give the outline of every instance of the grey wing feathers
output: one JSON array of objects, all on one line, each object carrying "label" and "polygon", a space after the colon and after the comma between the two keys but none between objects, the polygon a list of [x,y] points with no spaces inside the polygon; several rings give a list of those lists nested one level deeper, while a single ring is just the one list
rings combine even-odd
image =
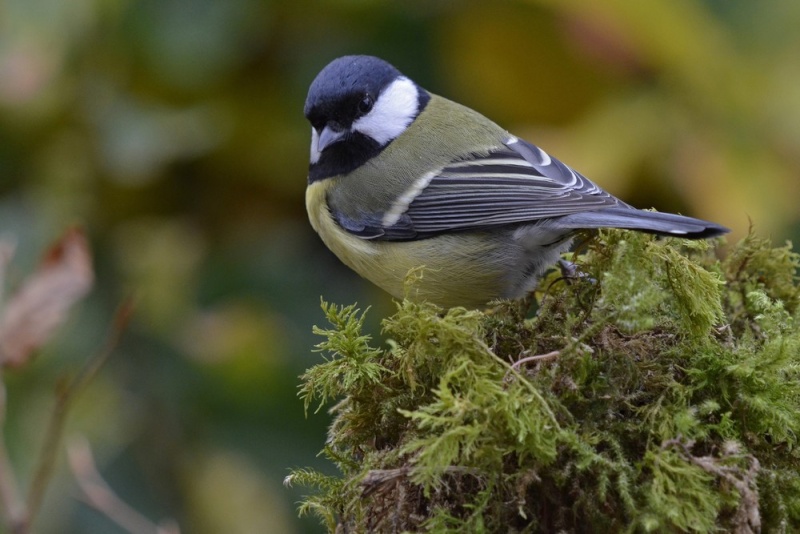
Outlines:
[{"label": "grey wing feathers", "polygon": [[715,223],[676,214],[645,211],[632,208],[611,208],[600,210],[580,213],[566,216],[553,222],[553,227],[567,229],[604,228],[619,228],[671,236],[693,238],[705,238],[714,237],[728,233],[728,229]]},{"label": "grey wing feathers", "polygon": [[708,237],[725,233],[727,229],[715,224],[677,215],[637,210],[611,195],[580,174],[534,145],[511,136],[502,146],[486,155],[474,155],[453,162],[437,172],[405,208],[404,212],[388,225],[367,224],[361,235],[366,238],[393,240],[419,239],[451,231],[482,230],[505,225],[531,223],[547,218],[549,227],[569,229],[616,227],[670,235],[693,237]]},{"label": "grey wing feathers", "polygon": [[385,228],[384,239],[410,239],[409,229],[413,229],[413,237],[419,238],[449,231],[486,229],[491,227],[528,222],[624,204],[569,167],[534,146],[512,138],[506,145],[486,155],[476,156],[454,162],[437,172],[428,185],[410,204],[398,222],[398,232],[394,232],[392,227]]}]

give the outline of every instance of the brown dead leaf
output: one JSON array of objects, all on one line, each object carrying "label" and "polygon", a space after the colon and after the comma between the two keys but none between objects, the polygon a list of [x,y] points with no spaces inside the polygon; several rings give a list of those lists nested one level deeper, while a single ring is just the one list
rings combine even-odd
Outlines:
[{"label": "brown dead leaf", "polygon": [[71,228],[47,250],[36,272],[29,276],[6,304],[0,318],[0,360],[5,367],[17,367],[26,363],[33,352],[48,341],[57,327],[63,323],[71,306],[85,296],[93,285],[94,276],[90,251],[84,232],[78,228]]}]

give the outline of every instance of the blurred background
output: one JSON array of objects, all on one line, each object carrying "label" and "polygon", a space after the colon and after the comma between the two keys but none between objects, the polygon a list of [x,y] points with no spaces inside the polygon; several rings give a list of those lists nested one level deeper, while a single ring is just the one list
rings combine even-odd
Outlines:
[{"label": "blurred background", "polygon": [[[137,298],[136,314],[119,348],[69,416],[66,434],[87,436],[101,472],[121,498],[154,521],[172,517],[186,533],[321,532],[316,520],[296,518],[296,503],[305,490],[281,486],[290,467],[309,466],[331,469],[316,455],[323,445],[328,417],[324,411],[305,417],[297,392],[298,375],[320,359],[310,327],[323,322],[318,300],[371,307],[369,331],[379,337],[379,319],[394,310],[390,298],[346,270],[323,246],[306,221],[304,198],[310,129],[301,112],[309,83],[329,60],[348,53],[368,53],[384,57],[428,89],[475,108],[518,135],[536,143],[632,204],[712,219],[733,229],[731,240],[742,238],[749,225],[778,244],[800,235],[800,2],[793,0],[662,0],[457,2],[450,0],[401,2],[224,0],[5,0],[0,3],[0,238],[15,240],[18,250],[7,275],[6,295],[35,267],[40,252],[72,223],[85,226],[94,251],[97,283],[50,345],[26,368],[4,373],[9,395],[5,435],[21,485],[27,489],[58,379],[71,374],[103,343],[114,309],[127,294]],[[79,492],[62,453],[35,530],[44,533],[114,533],[123,531],[76,499]]]}]

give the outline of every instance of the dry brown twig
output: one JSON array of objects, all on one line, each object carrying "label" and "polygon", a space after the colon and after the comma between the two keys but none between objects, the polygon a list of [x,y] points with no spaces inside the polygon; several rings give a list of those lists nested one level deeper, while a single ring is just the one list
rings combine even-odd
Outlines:
[{"label": "dry brown twig", "polygon": [[[740,494],[740,500],[735,517],[735,534],[752,534],[761,532],[761,520],[759,508],[758,486],[756,480],[761,467],[758,459],[751,455],[742,455],[738,444],[731,442],[726,443],[721,458],[710,456],[694,456],[691,451],[692,442],[687,443],[678,438],[665,441],[661,446],[662,450],[671,447],[679,451],[686,460],[707,472],[720,478],[735,488]],[[725,458],[745,458],[749,464],[746,470],[738,466],[729,466],[722,463]]]},{"label": "dry brown twig", "polygon": [[560,356],[561,352],[557,350],[545,354],[541,354],[532,356],[528,356],[520,359],[513,363],[511,367],[515,369],[519,369],[523,365],[531,362],[538,361],[547,361],[555,359]]},{"label": "dry brown twig", "polygon": [[[7,396],[2,370],[19,367],[27,363],[38,348],[45,344],[64,321],[70,308],[88,293],[94,282],[91,253],[84,232],[78,228],[71,228],[46,251],[36,271],[25,279],[16,292],[4,303],[0,317],[0,512],[8,531],[17,534],[26,534],[30,528],[31,512],[21,496],[18,483],[5,446],[4,428]],[[5,286],[5,271],[14,254],[14,245],[6,240],[0,242],[0,296]]]},{"label": "dry brown twig", "polygon": [[109,335],[102,348],[92,357],[85,364],[77,376],[68,383],[62,383],[57,387],[55,404],[46,430],[42,448],[27,499],[28,514],[31,519],[37,515],[47,487],[52,476],[54,466],[63,433],[64,425],[70,408],[75,398],[93,379],[118,345],[131,317],[133,309],[132,299],[128,299],[121,304],[116,311]]},{"label": "dry brown twig", "polygon": [[89,442],[81,435],[70,440],[67,446],[67,452],[70,468],[83,494],[83,500],[89,505],[107,517],[123,529],[132,534],[181,534],[178,526],[174,521],[168,520],[159,525],[154,523],[120,499],[102,478],[95,464]]},{"label": "dry brown twig", "polygon": [[[28,363],[38,348],[47,343],[58,327],[63,324],[71,307],[86,295],[93,285],[94,275],[88,241],[80,229],[73,227],[49,248],[36,271],[25,279],[20,287],[3,306],[0,322],[0,511],[8,531],[17,534],[28,534],[31,530],[53,473],[68,413],[75,399],[94,378],[118,345],[132,315],[133,305],[131,299],[125,300],[117,309],[107,338],[103,345],[84,365],[73,379],[62,381],[57,387],[55,404],[48,423],[27,499],[23,501],[13,469],[9,461],[3,437],[6,395],[2,374],[3,369],[20,367]],[[68,451],[70,464],[87,503],[133,534],[179,534],[176,524],[155,525],[120,500],[102,480],[92,458],[88,442],[72,441]],[[0,240],[0,294],[1,298],[6,267],[13,256],[14,245]]]},{"label": "dry brown twig", "polygon": [[[130,299],[123,302],[117,310],[108,336],[103,346],[85,364],[74,378],[58,385],[55,404],[45,434],[42,448],[26,500],[22,499],[15,473],[8,457],[3,434],[7,398],[2,373],[5,369],[20,367],[28,363],[38,348],[48,342],[59,326],[63,324],[72,306],[87,294],[94,282],[91,253],[84,233],[79,228],[71,228],[47,250],[37,270],[25,279],[19,288],[4,304],[0,318],[0,514],[9,533],[24,534],[31,532],[33,522],[39,511],[47,487],[51,479],[67,416],[75,398],[96,375],[118,345],[132,314],[133,306]],[[0,300],[4,286],[6,268],[13,255],[14,245],[0,240]],[[158,534],[178,534],[177,526],[154,527],[130,531],[135,533],[154,532]],[[86,473],[87,465],[93,468],[90,451],[83,455],[82,474]],[[83,490],[100,487],[96,484],[88,486],[88,478],[79,478]],[[111,517],[120,507],[99,509]],[[92,481],[100,480],[94,468]],[[139,523],[140,527],[150,523]],[[87,453],[90,463],[86,463]],[[91,496],[96,497],[95,489]],[[96,498],[89,503],[94,505]],[[84,448],[88,452],[88,443]]]}]

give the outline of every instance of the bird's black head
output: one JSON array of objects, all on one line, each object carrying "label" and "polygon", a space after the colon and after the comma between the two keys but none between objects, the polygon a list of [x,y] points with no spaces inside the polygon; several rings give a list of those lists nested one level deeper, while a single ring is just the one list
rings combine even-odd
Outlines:
[{"label": "bird's black head", "polygon": [[394,67],[381,59],[370,56],[345,56],[332,61],[317,76],[310,86],[303,113],[312,125],[312,137],[309,182],[315,181],[350,172],[381,152],[383,148],[400,135],[424,108],[430,98],[429,94],[403,75]]}]

